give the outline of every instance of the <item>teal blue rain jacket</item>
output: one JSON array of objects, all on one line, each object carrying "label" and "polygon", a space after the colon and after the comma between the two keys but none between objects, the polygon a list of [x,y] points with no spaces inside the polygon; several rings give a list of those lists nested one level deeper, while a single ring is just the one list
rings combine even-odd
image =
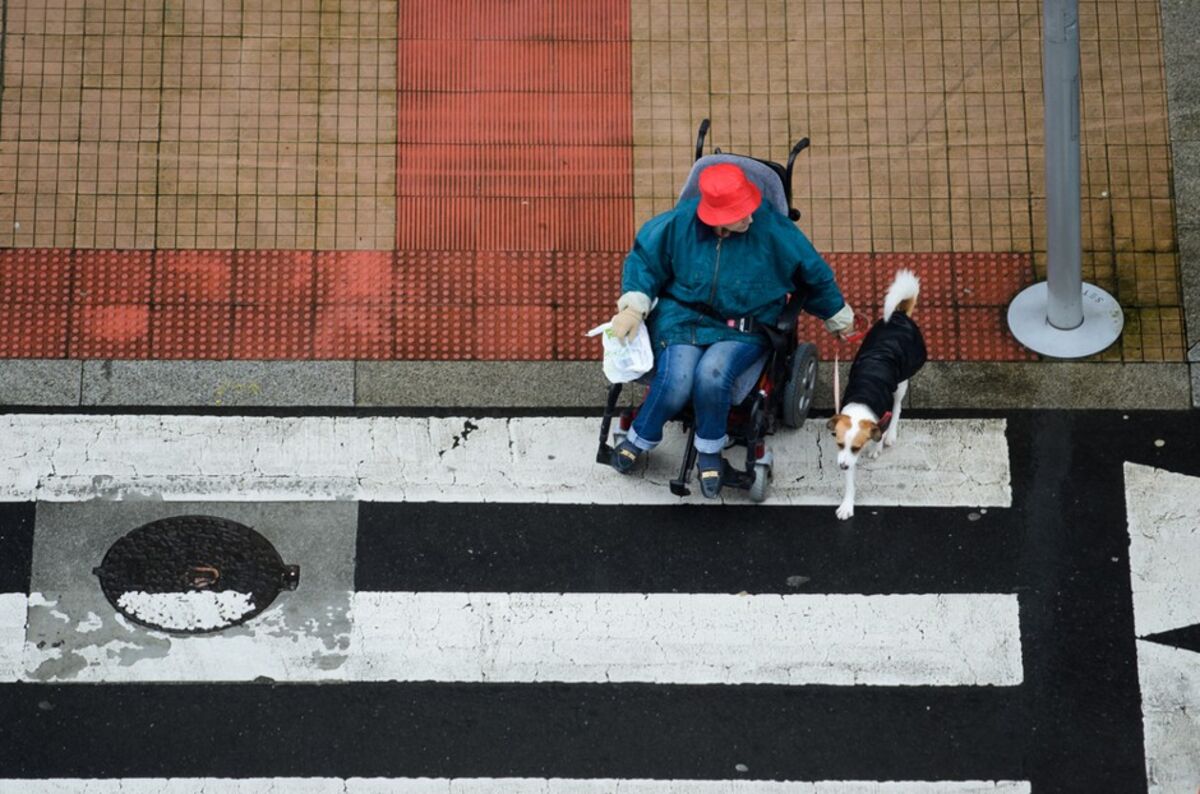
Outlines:
[{"label": "teal blue rain jacket", "polygon": [[706,346],[722,340],[738,340],[768,345],[763,335],[743,333],[676,301],[708,304],[725,318],[751,317],[760,322],[774,324],[789,294],[797,291],[797,283],[805,288],[803,309],[825,320],[846,304],[830,268],[803,233],[782,214],[764,204],[754,213],[749,231],[720,238],[695,215],[699,198],[679,203],[675,209],[650,219],[639,231],[623,266],[622,292],[636,291],[660,300],[646,322],[656,349],[679,343]]}]

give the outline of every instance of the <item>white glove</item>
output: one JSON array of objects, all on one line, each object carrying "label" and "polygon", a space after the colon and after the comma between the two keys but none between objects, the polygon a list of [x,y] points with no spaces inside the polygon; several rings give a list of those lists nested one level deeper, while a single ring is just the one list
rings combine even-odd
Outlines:
[{"label": "white glove", "polygon": [[611,331],[613,336],[619,340],[626,343],[634,338],[642,321],[641,315],[631,309],[624,309],[612,317],[611,324]]},{"label": "white glove", "polygon": [[631,341],[636,334],[641,323],[649,313],[651,303],[649,297],[643,293],[630,291],[623,294],[617,302],[618,312],[612,319],[612,332],[615,337],[624,342]]},{"label": "white glove", "polygon": [[826,330],[833,334],[843,334],[852,331],[854,326],[854,313],[850,305],[847,302],[839,311],[824,321]]}]

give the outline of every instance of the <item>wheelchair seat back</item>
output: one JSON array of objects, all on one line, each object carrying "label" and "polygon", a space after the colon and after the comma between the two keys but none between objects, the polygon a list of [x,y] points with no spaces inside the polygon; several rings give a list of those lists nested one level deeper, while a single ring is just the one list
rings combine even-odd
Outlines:
[{"label": "wheelchair seat back", "polygon": [[750,157],[731,154],[711,154],[696,160],[680,193],[678,200],[680,202],[699,196],[699,175],[708,166],[720,163],[732,163],[740,167],[746,174],[748,179],[760,189],[765,202],[783,215],[788,217],[789,209],[782,181],[783,177],[775,170],[780,166],[766,163]]}]

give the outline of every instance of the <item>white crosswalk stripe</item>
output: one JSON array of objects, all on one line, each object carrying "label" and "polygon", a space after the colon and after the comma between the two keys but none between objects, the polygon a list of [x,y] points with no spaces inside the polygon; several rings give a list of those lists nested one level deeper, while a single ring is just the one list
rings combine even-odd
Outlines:
[{"label": "white crosswalk stripe", "polygon": [[51,781],[0,780],[0,794],[101,794],[193,794],[198,791],[226,794],[396,794],[1028,794],[1030,787],[1026,781],[911,781],[907,782],[837,781],[798,782],[788,781],[733,781],[612,779],[461,778],[457,779],[301,778],[205,779],[183,778],[179,779],[120,779],[98,780],[67,779]]},{"label": "white crosswalk stripe", "polygon": [[[599,420],[592,418],[395,418],[31,415],[0,416],[0,448],[11,452],[0,463],[0,498],[15,500],[81,501],[95,498],[234,501],[319,500],[597,503],[602,504],[671,504],[680,501],[665,487],[676,471],[683,435],[671,432],[644,472],[626,479],[594,462]],[[862,461],[859,477],[859,504],[876,505],[1004,507],[1011,504],[1009,459],[1003,419],[906,420],[903,440],[875,462]],[[838,504],[843,486],[829,437],[816,422],[770,438],[776,464],[769,505]],[[728,501],[746,502],[744,492],[730,491]],[[689,501],[712,505],[696,495]]]},{"label": "white crosswalk stripe", "polygon": [[[28,639],[10,631],[8,642],[24,644],[0,650],[18,680],[66,680],[78,682],[159,681],[243,681],[265,676],[278,681],[415,681],[546,682],[920,686],[1015,686],[1023,680],[1016,596],[1008,595],[807,595],[456,593],[351,593],[345,634],[296,633],[279,607],[248,624],[209,636],[173,636],[132,626],[115,614],[102,617],[81,609],[65,610],[38,594],[29,597],[35,624],[48,627]],[[18,607],[11,597],[1,602],[15,624]]]}]

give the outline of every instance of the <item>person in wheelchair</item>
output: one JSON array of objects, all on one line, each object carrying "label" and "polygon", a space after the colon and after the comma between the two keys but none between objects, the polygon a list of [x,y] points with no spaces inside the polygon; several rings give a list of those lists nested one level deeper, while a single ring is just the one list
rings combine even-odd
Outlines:
[{"label": "person in wheelchair", "polygon": [[655,353],[655,369],[649,392],[625,438],[613,451],[610,464],[619,472],[627,474],[644,455],[662,441],[664,425],[691,401],[694,412],[696,463],[703,496],[716,499],[721,490],[726,427],[735,379],[762,356],[771,343],[769,336],[789,294],[803,292],[803,309],[823,319],[829,333],[844,333],[852,330],[854,314],[836,283],[832,270],[805,236],[786,215],[764,205],[761,192],[737,164],[724,162],[708,166],[699,175],[699,197],[680,202],[673,210],[654,217],[641,228],[624,263],[617,315],[612,318],[612,332],[624,341],[632,338],[646,321]]}]

